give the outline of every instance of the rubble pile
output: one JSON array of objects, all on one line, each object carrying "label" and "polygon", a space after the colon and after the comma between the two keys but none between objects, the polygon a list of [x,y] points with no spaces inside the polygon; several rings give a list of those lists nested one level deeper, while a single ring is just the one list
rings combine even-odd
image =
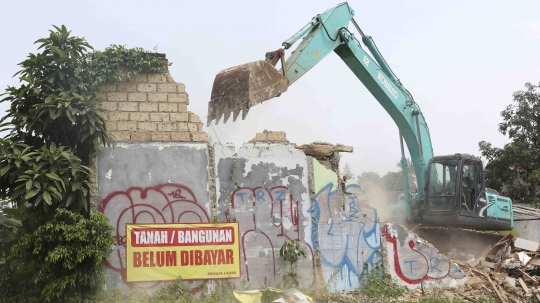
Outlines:
[{"label": "rubble pile", "polygon": [[451,292],[457,297],[455,298],[471,302],[479,302],[480,298],[488,296],[494,297],[500,302],[528,302],[533,296],[540,302],[540,290],[539,286],[540,276],[540,262],[539,243],[519,238],[512,240],[512,236],[508,235],[502,239],[492,247],[488,247],[480,257],[476,258],[472,258],[465,262],[457,262],[461,268],[469,277],[465,285]]}]

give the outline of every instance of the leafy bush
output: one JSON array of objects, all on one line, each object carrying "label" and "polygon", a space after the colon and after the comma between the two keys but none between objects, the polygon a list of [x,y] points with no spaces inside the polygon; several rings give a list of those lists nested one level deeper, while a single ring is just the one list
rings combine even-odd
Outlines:
[{"label": "leafy bush", "polygon": [[38,227],[34,232],[23,235],[17,244],[12,247],[13,254],[21,259],[21,267],[34,267],[39,265],[32,278],[33,282],[42,290],[41,298],[47,302],[77,293],[79,297],[91,293],[100,287],[103,281],[103,260],[111,251],[111,246],[114,240],[112,236],[113,228],[108,223],[108,219],[101,213],[91,214],[90,219],[86,219],[81,215],[59,208],[53,219]]}]

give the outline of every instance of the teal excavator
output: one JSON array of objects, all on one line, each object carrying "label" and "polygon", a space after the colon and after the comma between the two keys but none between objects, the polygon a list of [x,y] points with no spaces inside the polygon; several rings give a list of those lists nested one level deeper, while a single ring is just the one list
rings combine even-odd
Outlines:
[{"label": "teal excavator", "polygon": [[[399,128],[401,147],[401,163],[405,191],[398,199],[397,204],[391,206],[391,212],[395,218],[413,224],[484,230],[509,230],[513,228],[512,201],[485,187],[482,159],[466,154],[459,153],[445,156],[434,156],[429,130],[423,114],[411,94],[393,72],[377,48],[372,37],[365,35],[354,19],[354,10],[345,1],[315,17],[299,31],[283,43],[278,50],[266,53],[266,59],[225,69],[217,74],[214,82],[208,109],[208,126],[214,118],[217,124],[222,117],[227,121],[232,113],[234,122],[242,111],[243,120],[252,106],[281,95],[291,85],[333,51],[339,56],[391,117]],[[407,146],[416,174],[418,191],[410,191],[407,160],[405,156],[403,140]],[[284,53],[300,39],[303,39],[286,60]],[[361,43],[348,28],[351,22],[360,35]],[[279,61],[282,69],[275,69]]]}]

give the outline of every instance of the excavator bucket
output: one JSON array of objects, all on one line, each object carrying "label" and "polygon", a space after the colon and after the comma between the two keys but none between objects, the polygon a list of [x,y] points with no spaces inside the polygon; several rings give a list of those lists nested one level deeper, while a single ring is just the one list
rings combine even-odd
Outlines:
[{"label": "excavator bucket", "polygon": [[217,124],[223,115],[226,123],[232,112],[234,122],[242,110],[242,119],[245,119],[250,108],[260,103],[278,96],[287,90],[288,85],[288,81],[273,65],[262,60],[260,60],[222,70],[216,75],[212,90],[211,97],[208,107],[208,116],[207,127],[215,119]]}]

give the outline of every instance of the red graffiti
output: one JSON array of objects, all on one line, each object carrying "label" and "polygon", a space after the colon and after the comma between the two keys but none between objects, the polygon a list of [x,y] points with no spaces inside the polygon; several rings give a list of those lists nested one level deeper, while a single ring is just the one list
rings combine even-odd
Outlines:
[{"label": "red graffiti", "polygon": [[[183,185],[170,183],[171,184],[162,184],[146,188],[132,187],[124,191],[119,191],[110,193],[103,199],[100,211],[109,218],[110,222],[115,226],[115,240],[112,254],[105,261],[106,266],[120,274],[125,284],[131,287],[131,283],[128,283],[126,279],[125,259],[125,225],[139,223],[203,223],[210,222],[210,217],[204,207],[200,205],[192,191],[187,187]],[[160,284],[159,282],[146,282],[144,283],[137,283],[137,286],[147,289],[154,288]],[[202,285],[199,285],[192,290],[196,291]]]},{"label": "red graffiti", "polygon": [[383,234],[388,244],[387,249],[393,264],[393,270],[397,278],[410,285],[417,285],[422,282],[435,281],[440,281],[446,278],[460,280],[466,278],[466,275],[461,271],[457,265],[438,253],[436,249],[420,240],[413,234],[409,234],[399,242],[395,235],[394,227],[389,224],[385,224],[383,228]]},{"label": "red graffiti", "polygon": [[[227,222],[240,222],[241,256],[244,268],[243,273],[247,281],[255,285],[264,285],[277,279],[279,267],[283,268],[285,264],[276,258],[277,251],[286,240],[295,239],[301,242],[303,246],[307,248],[312,275],[312,282],[306,285],[311,286],[315,281],[315,268],[312,247],[301,238],[301,222],[306,219],[309,223],[310,218],[300,218],[300,202],[294,199],[293,195],[286,186],[277,186],[269,189],[258,187],[252,188],[246,187],[235,190],[230,197],[230,208],[225,211],[225,218]],[[253,270],[258,271],[256,276],[250,274]],[[234,215],[230,213],[234,210]]]}]

